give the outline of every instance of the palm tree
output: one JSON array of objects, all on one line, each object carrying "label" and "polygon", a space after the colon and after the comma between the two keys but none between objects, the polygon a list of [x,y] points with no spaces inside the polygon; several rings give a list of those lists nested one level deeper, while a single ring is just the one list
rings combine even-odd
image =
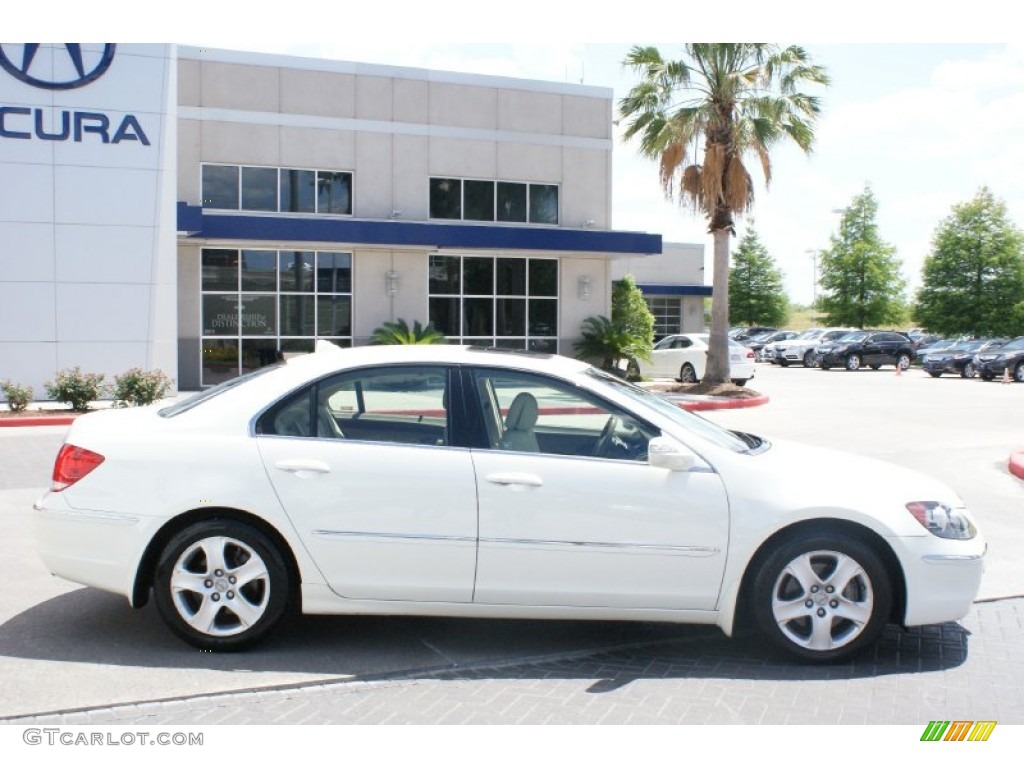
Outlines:
[{"label": "palm tree", "polygon": [[[820,109],[818,98],[798,91],[804,83],[829,84],[824,68],[812,64],[802,47],[755,43],[689,43],[684,46],[685,59],[666,61],[655,47],[634,46],[624,63],[642,78],[619,103],[619,115],[625,122],[625,140],[640,135],[640,154],[659,161],[660,178],[666,197],[687,204],[707,218],[714,243],[714,270],[712,322],[705,382],[715,385],[729,380],[727,331],[729,314],[728,295],[730,236],[734,234],[734,216],[752,209],[755,187],[742,159],[752,152],[760,162],[766,185],[771,181],[770,149],[779,140],[787,137],[809,154],[813,141],[813,126]],[[704,152],[698,164],[698,151]]]},{"label": "palm tree", "polygon": [[385,322],[373,331],[370,343],[374,345],[396,345],[443,344],[447,342],[446,337],[429,322],[425,327],[417,320],[411,329],[403,318],[399,318],[397,322]]}]

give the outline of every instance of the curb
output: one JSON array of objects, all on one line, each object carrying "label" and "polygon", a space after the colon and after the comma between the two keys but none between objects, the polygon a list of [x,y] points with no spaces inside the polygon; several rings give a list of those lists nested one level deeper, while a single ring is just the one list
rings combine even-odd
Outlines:
[{"label": "curb", "polygon": [[767,404],[770,398],[764,395],[759,397],[742,399],[721,398],[702,400],[684,400],[673,398],[668,398],[683,409],[690,411],[722,410],[755,407]]},{"label": "curb", "polygon": [[1024,480],[1024,446],[1011,454],[1008,463],[1009,471],[1016,476]]},{"label": "curb", "polygon": [[16,418],[0,418],[0,428],[7,427],[53,426],[64,426],[72,424],[77,417],[77,416],[47,416]]}]

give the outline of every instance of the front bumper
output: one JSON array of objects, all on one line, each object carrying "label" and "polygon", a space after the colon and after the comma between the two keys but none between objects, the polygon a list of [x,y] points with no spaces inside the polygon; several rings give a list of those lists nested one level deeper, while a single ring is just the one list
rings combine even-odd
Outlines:
[{"label": "front bumper", "polygon": [[988,544],[979,533],[975,538],[968,541],[943,540],[932,536],[916,537],[902,537],[891,541],[903,565],[907,588],[907,596],[904,624],[909,627],[956,621],[968,613],[978,595],[984,570],[984,558]]}]

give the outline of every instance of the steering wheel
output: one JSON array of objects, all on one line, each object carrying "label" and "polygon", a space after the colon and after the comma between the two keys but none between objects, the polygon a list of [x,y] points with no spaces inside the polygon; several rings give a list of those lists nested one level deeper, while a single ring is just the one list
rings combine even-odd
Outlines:
[{"label": "steering wheel", "polygon": [[599,437],[596,442],[592,455],[596,457],[602,456],[611,443],[613,438],[618,420],[615,416],[610,416],[605,424]]}]

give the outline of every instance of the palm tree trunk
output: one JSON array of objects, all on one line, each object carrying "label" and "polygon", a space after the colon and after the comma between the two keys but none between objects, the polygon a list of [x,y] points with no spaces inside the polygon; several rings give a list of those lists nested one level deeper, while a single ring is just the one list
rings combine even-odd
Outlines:
[{"label": "palm tree trunk", "polygon": [[728,339],[729,319],[729,285],[730,229],[721,228],[713,231],[714,265],[712,308],[712,321],[709,342],[709,349],[707,365],[703,381],[708,384],[721,384],[729,381]]}]

